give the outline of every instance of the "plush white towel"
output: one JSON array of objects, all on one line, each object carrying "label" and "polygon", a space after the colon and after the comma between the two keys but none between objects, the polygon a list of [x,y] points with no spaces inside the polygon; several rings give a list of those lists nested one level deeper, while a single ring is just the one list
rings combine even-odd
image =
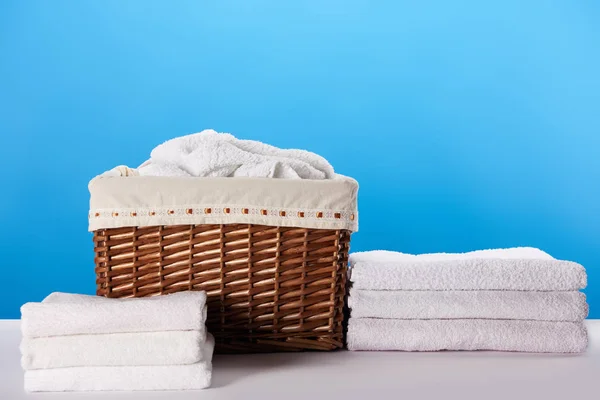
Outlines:
[{"label": "plush white towel", "polygon": [[551,353],[582,353],[587,347],[587,332],[583,322],[561,322],[506,320],[465,319],[443,320],[414,320],[350,318],[347,336],[348,349],[353,350],[383,351],[388,350],[413,351],[462,350],[488,350]]},{"label": "plush white towel", "polygon": [[76,367],[30,370],[25,371],[24,380],[25,390],[29,392],[86,391],[125,391],[148,390],[195,390],[210,387],[212,372],[212,357],[214,346],[214,338],[209,333],[203,349],[203,361],[198,363],[186,365],[152,366],[122,366]]},{"label": "plush white towel", "polygon": [[152,151],[150,159],[139,167],[139,174],[143,176],[185,176],[208,177],[254,177],[300,179],[330,179],[334,177],[333,167],[322,156],[303,150],[281,149],[256,141],[246,140],[240,140],[229,134],[219,133],[213,130],[205,130],[199,133],[174,138],[158,146]]},{"label": "plush white towel", "polygon": [[40,303],[27,303],[21,307],[21,327],[23,336],[30,337],[59,336],[64,335],[87,334],[194,330],[205,331],[206,309],[206,293],[202,291],[187,291],[161,296],[125,299],[108,299],[103,297],[60,293],[53,293]]},{"label": "plush white towel", "polygon": [[182,331],[148,332],[83,335],[74,335],[32,338],[23,338],[20,348],[22,356],[21,362],[23,369],[60,368],[82,366],[130,366],[191,364],[202,361],[202,351],[206,337],[205,331],[190,330]]},{"label": "plush white towel", "polygon": [[461,254],[434,254],[414,255],[385,251],[374,251],[350,254],[351,278],[354,288],[376,290],[526,290],[559,291],[579,290],[586,286],[587,278],[584,267],[574,262],[556,260],[541,250],[530,248],[514,248],[510,249],[487,250]]},{"label": "plush white towel", "polygon": [[474,318],[552,321],[582,321],[588,316],[588,307],[585,294],[575,291],[565,292],[507,291],[376,291],[351,288],[347,303],[351,309],[351,318],[421,319],[470,319]]}]

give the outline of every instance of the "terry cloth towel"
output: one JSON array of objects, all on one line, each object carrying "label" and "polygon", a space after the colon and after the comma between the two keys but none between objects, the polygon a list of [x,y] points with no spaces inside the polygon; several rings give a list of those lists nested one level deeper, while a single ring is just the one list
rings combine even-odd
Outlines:
[{"label": "terry cloth towel", "polygon": [[139,174],[143,176],[184,176],[207,177],[252,177],[298,179],[330,179],[334,177],[334,169],[323,157],[305,150],[281,149],[257,141],[247,140],[240,140],[229,134],[217,132],[213,130],[205,130],[199,133],[174,138],[156,147],[151,153],[151,158],[139,167]]},{"label": "terry cloth towel", "polygon": [[550,353],[582,353],[587,347],[587,332],[583,322],[561,322],[506,320],[465,319],[443,320],[405,320],[391,319],[349,318],[347,340],[348,350],[384,351],[389,350],[413,351],[466,350],[487,350]]},{"label": "terry cloth towel", "polygon": [[141,298],[109,299],[104,297],[61,293],[52,293],[40,303],[26,303],[21,308],[21,328],[24,337],[40,337],[85,334],[149,332],[192,330],[205,332],[206,310],[206,293],[202,291],[186,291],[167,295]]},{"label": "terry cloth towel", "polygon": [[509,249],[486,250],[460,254],[433,254],[413,255],[387,251],[373,251],[350,254],[351,276],[352,286],[358,289],[383,290],[519,290],[566,291],[584,289],[588,281],[585,270],[581,265],[574,262],[557,260],[541,250],[532,248],[513,248]]},{"label": "terry cloth towel", "polygon": [[32,370],[26,370],[24,378],[24,384],[26,392],[98,391],[126,391],[149,390],[195,390],[209,387],[211,382],[212,368],[212,357],[214,346],[214,338],[208,333],[207,340],[203,346],[203,361],[198,363],[186,365],[152,366],[118,366],[76,367]]},{"label": "terry cloth towel", "polygon": [[379,291],[363,290],[352,288],[347,302],[351,310],[351,318],[422,319],[505,319],[551,321],[582,321],[588,316],[588,307],[585,294],[576,291],[566,292],[506,291]]},{"label": "terry cloth towel", "polygon": [[34,338],[23,338],[20,348],[22,356],[21,361],[22,367],[27,370],[49,368],[58,368],[84,366],[130,366],[191,364],[203,361],[203,349],[206,338],[205,331],[190,330],[181,331],[149,332],[59,336]]}]

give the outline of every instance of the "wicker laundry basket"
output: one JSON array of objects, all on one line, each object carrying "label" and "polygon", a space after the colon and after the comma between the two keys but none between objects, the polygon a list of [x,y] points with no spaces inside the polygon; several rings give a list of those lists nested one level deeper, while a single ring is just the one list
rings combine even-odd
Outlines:
[{"label": "wicker laundry basket", "polygon": [[[96,257],[97,295],[109,297],[138,297],[165,294],[186,290],[205,290],[208,296],[207,329],[215,336],[217,352],[264,352],[310,350],[332,350],[343,346],[343,311],[350,233],[356,229],[356,182],[347,178],[334,182],[313,181],[301,182],[243,179],[241,187],[231,188],[231,178],[172,178],[129,177],[125,178],[97,178],[90,183],[91,198],[90,229],[93,233]],[[238,204],[262,204],[245,207]],[[297,207],[304,202],[310,207]]]}]

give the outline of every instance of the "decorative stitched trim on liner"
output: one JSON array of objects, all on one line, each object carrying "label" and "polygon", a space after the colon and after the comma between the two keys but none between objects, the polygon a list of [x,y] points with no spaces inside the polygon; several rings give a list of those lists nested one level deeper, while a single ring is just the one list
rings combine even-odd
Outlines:
[{"label": "decorative stitched trim on liner", "polygon": [[196,206],[187,207],[183,206],[173,207],[139,208],[129,208],[99,209],[91,210],[88,215],[88,219],[105,218],[112,218],[116,219],[126,217],[126,218],[169,217],[177,218],[198,215],[217,217],[220,216],[241,216],[245,215],[260,216],[284,218],[287,217],[298,219],[327,220],[353,222],[356,218],[356,213],[342,210],[338,211],[306,209],[269,208],[234,206],[213,205],[211,206]]}]

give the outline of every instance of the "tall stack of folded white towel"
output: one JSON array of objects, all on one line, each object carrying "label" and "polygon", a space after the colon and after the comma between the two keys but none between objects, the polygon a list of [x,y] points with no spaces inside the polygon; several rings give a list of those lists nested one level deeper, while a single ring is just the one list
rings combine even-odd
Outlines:
[{"label": "tall stack of folded white towel", "polygon": [[355,253],[350,256],[351,280],[352,284],[348,301],[351,312],[348,324],[347,341],[349,350],[390,350],[413,351],[458,350],[485,350],[566,353],[583,352],[587,346],[587,333],[583,320],[587,317],[588,311],[585,295],[578,290],[585,288],[587,280],[585,269],[577,263],[557,260],[541,250],[530,248],[505,249],[478,251],[461,254],[438,254],[412,255],[386,251]]},{"label": "tall stack of folded white towel", "polygon": [[52,293],[40,303],[27,303],[21,307],[23,340],[21,344],[22,366],[25,370],[24,385],[27,392],[41,391],[193,390],[209,387],[211,380],[214,339],[206,330],[206,292],[190,291],[156,297],[129,299],[109,299],[101,297],[61,293]]}]

